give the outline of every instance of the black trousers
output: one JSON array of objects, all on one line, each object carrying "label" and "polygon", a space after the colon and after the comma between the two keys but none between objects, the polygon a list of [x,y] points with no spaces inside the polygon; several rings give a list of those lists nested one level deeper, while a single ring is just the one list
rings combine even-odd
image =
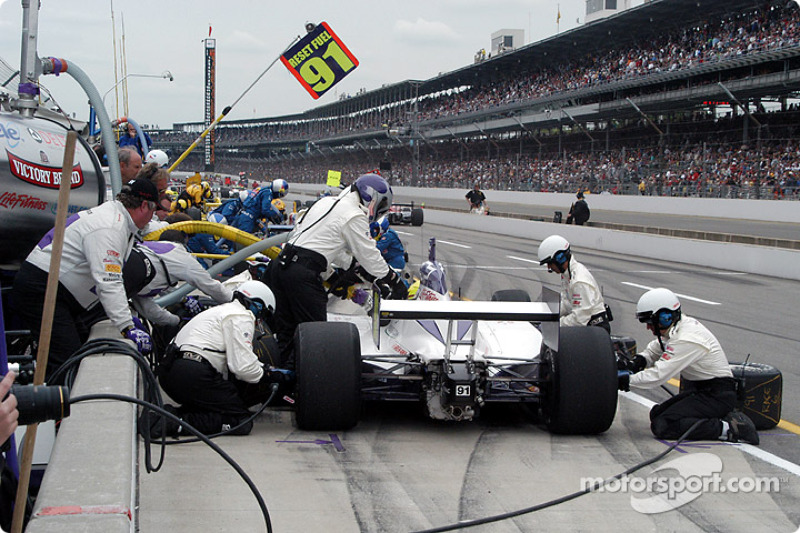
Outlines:
[{"label": "black trousers", "polygon": [[[224,425],[235,426],[251,415],[247,408],[267,400],[269,396],[268,387],[258,384],[251,384],[239,381],[234,378],[226,379],[207,362],[200,362],[179,357],[159,371],[159,382],[164,390],[170,397],[181,405],[178,409],[178,416],[204,434],[214,434],[222,431]],[[239,433],[249,433],[251,426]]]},{"label": "black trousers", "polygon": [[276,298],[276,308],[274,316],[275,332],[281,356],[281,367],[294,369],[293,344],[294,333],[298,325],[305,322],[323,322],[327,320],[327,296],[318,270],[298,262],[290,262],[284,266],[277,260],[273,260],[269,265],[262,280],[269,286]]},{"label": "black trousers", "polygon": [[678,439],[698,420],[702,420],[701,424],[689,436],[690,440],[715,440],[720,437],[722,428],[721,419],[735,408],[736,402],[736,394],[732,379],[729,385],[681,392],[664,402],[653,407],[650,412],[651,426],[651,431],[657,438],[673,440]]},{"label": "black trousers", "polygon": [[[64,385],[63,376],[55,382],[49,377],[86,342],[93,324],[105,318],[103,308],[99,303],[90,310],[86,311],[63,285],[59,282],[57,293],[50,340],[50,346],[45,377],[46,382],[51,385]],[[27,329],[30,329],[37,341],[40,335],[48,273],[29,263],[24,261],[14,280],[11,303],[15,311]]]}]

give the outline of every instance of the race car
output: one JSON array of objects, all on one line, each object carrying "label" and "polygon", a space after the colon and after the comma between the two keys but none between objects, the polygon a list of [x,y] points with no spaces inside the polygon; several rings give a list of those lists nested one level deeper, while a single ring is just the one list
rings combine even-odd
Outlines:
[{"label": "race car", "polygon": [[423,209],[414,206],[413,202],[408,204],[400,203],[394,203],[389,210],[388,217],[390,224],[410,224],[413,226],[422,226],[424,218],[424,213]]},{"label": "race car", "polygon": [[432,238],[428,261],[420,266],[420,287],[414,300],[381,300],[376,290],[366,310],[348,300],[330,299],[327,322],[303,323],[295,333],[296,377],[295,402],[297,426],[307,430],[343,430],[357,425],[362,401],[397,401],[422,404],[431,419],[446,421],[468,421],[478,416],[482,407],[491,403],[532,403],[551,432],[567,434],[594,434],[606,431],[613,422],[617,401],[617,365],[611,339],[605,330],[595,327],[559,327],[559,294],[545,288],[541,302],[530,302],[527,293],[517,290],[497,291],[490,302],[450,300],[443,267],[435,258],[435,242]]}]

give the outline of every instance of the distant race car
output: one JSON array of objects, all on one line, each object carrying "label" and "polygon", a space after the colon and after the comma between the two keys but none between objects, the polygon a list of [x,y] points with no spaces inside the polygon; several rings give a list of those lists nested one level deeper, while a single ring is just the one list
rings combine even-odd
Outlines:
[{"label": "distant race car", "polygon": [[[372,301],[361,307],[348,300],[330,299],[327,322],[301,323],[294,338],[297,376],[295,403],[298,428],[309,430],[343,430],[357,425],[362,401],[403,401],[423,405],[430,418],[446,421],[468,421],[478,416],[482,407],[491,403],[532,403],[552,432],[568,434],[595,434],[608,430],[614,419],[617,402],[617,368],[614,348],[607,332],[599,327],[559,327],[559,294],[545,288],[542,302],[531,302],[527,292],[516,290],[497,291],[490,302],[450,300],[443,267],[435,258],[435,239],[431,239],[429,260],[420,266],[420,286],[414,300],[380,300],[377,290],[372,292]],[[629,347],[633,339],[618,338],[616,343]]]},{"label": "distant race car", "polygon": [[413,202],[407,204],[401,203],[394,203],[389,210],[388,217],[390,224],[410,224],[413,226],[422,226],[424,218],[424,213],[423,209],[414,206]]}]

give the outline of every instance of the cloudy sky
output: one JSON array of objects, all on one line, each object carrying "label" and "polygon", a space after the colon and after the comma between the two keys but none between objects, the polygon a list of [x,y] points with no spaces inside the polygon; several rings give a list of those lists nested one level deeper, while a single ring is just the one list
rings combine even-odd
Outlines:
[{"label": "cloudy sky", "polygon": [[[114,26],[118,58],[124,29],[130,116],[140,123],[169,127],[176,122],[203,121],[204,45],[210,26],[217,45],[217,115],[226,106],[232,104],[304,29],[304,23],[326,21],[359,60],[360,66],[319,100],[314,101],[279,61],[234,108],[226,119],[242,119],[289,114],[336,101],[342,93],[355,94],[361,87],[368,90],[407,79],[424,79],[471,64],[476,51],[490,48],[490,34],[503,28],[524,29],[526,44],[555,35],[557,12],[561,13],[560,32],[584,22],[585,0],[428,0],[306,0],[302,2],[265,0],[158,0],[116,1],[106,0],[40,0],[38,52],[40,57],[61,57],[78,65],[91,79],[102,96],[114,86]],[[0,0],[0,57],[19,69],[22,20],[21,0]],[[46,76],[40,80],[63,108],[83,120],[88,117],[87,98],[71,76]],[[117,116],[113,91],[104,99],[111,118]],[[158,75],[168,70],[175,81],[132,75]]]}]

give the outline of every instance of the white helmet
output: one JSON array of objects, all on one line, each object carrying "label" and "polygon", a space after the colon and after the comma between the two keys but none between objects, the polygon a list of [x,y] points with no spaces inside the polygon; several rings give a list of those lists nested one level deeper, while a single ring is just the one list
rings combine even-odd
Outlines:
[{"label": "white helmet", "polygon": [[222,224],[227,224],[227,220],[221,213],[215,212],[211,212],[207,217],[207,221],[210,222]]},{"label": "white helmet", "polygon": [[245,190],[243,190],[238,193],[239,197],[239,198],[243,203],[249,196],[249,191]]},{"label": "white helmet", "polygon": [[167,155],[164,151],[158,150],[152,150],[147,153],[145,159],[145,164],[150,163],[156,163],[159,168],[166,168],[169,164],[169,159]]},{"label": "white helmet", "polygon": [[274,179],[271,185],[271,189],[273,194],[273,198],[279,198],[283,197],[287,194],[289,186],[287,181],[283,179]]},{"label": "white helmet", "polygon": [[665,288],[656,288],[648,291],[641,296],[637,304],[636,315],[640,322],[652,324],[656,331],[671,326],[681,319],[681,305],[679,300],[673,292]]},{"label": "white helmet", "polygon": [[240,301],[258,317],[259,315],[264,318],[273,313],[276,306],[276,301],[274,295],[267,285],[259,281],[253,280],[242,283],[234,292],[234,297],[240,297]]},{"label": "white helmet", "polygon": [[561,236],[557,235],[551,235],[544,240],[539,246],[538,253],[539,264],[542,265],[553,262],[561,265],[570,259],[571,255],[569,242]]}]

